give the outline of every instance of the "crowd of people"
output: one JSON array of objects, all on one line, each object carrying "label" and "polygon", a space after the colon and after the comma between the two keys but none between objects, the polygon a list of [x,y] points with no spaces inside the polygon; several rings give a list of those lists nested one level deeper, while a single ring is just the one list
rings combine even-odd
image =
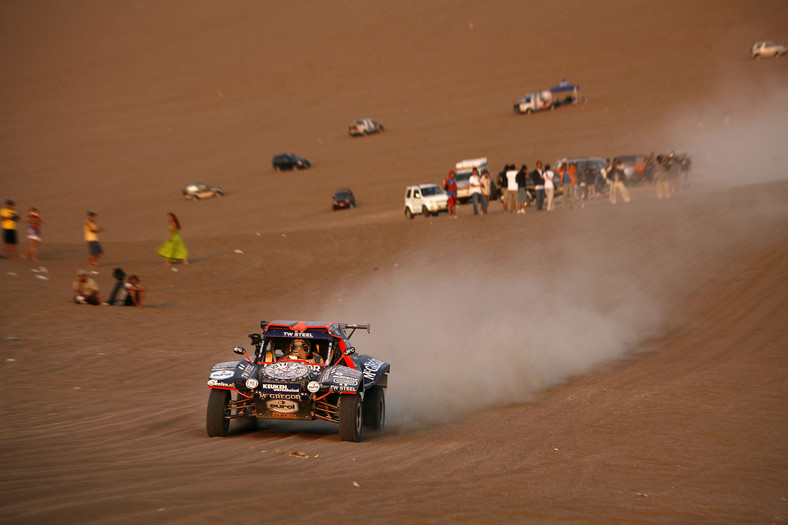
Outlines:
[{"label": "crowd of people", "polygon": [[[597,165],[593,162],[560,160],[555,170],[538,160],[534,169],[530,171],[525,163],[518,170],[515,164],[506,165],[493,184],[487,169],[479,177],[475,168],[469,180],[474,215],[478,214],[477,204],[481,204],[481,214],[487,214],[488,200],[500,200],[505,214],[524,214],[528,208],[533,206],[537,211],[551,211],[555,209],[556,195],[560,191],[562,206],[566,208],[584,207],[586,202],[607,197],[611,204],[616,204],[619,199],[626,203],[632,201],[627,186],[631,184],[653,185],[656,189],[658,199],[668,199],[682,188],[688,188],[691,162],[686,154],[677,155],[673,152],[663,155],[648,155],[637,169],[627,168],[618,156]],[[449,196],[448,212],[451,218],[456,218],[457,189],[454,171],[450,171],[442,186]]]},{"label": "crowd of people", "polygon": [[[97,224],[97,213],[88,210],[83,226],[83,237],[87,246],[87,262],[92,271],[78,270],[76,278],[72,285],[74,302],[78,304],[144,306],[146,288],[140,284],[138,275],[130,275],[127,280],[124,272],[120,267],[114,270],[116,282],[113,290],[107,301],[103,301],[98,284],[90,275],[98,275],[97,267],[104,252],[98,236],[105,230]],[[44,220],[37,208],[31,207],[23,218],[16,210],[16,203],[8,198],[0,213],[0,219],[3,232],[3,246],[2,259],[28,259],[32,261],[39,261],[38,249],[42,239],[41,233]],[[179,219],[174,213],[167,213],[169,238],[155,250],[169,266],[175,263],[188,264],[188,251],[180,234],[181,227]],[[19,237],[17,231],[20,223],[26,223],[27,250],[22,255],[18,255]]]}]

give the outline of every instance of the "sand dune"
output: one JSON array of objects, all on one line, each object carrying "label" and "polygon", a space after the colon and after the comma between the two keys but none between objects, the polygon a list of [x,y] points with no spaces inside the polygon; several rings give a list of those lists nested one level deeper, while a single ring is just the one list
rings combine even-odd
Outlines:
[{"label": "sand dune", "polygon": [[[765,37],[788,43],[788,10],[784,2],[639,2],[479,3],[435,1],[391,5],[302,3],[6,2],[0,6],[0,139],[2,196],[40,209],[45,219],[40,263],[1,260],[0,506],[8,523],[134,522],[200,523],[234,516],[244,522],[295,522],[331,518],[418,522],[776,522],[785,519],[787,306],[786,59],[752,61],[748,46]],[[206,374],[266,318],[330,319],[372,323],[372,332],[353,337],[359,348],[392,363],[387,430],[361,443],[343,443],[330,424],[260,424],[219,440],[205,437]],[[439,181],[459,159],[487,156],[492,168],[579,155],[606,156],[675,150],[692,152],[693,186],[669,201],[657,201],[652,187],[634,188],[630,205],[595,201],[580,209],[506,216],[495,202],[485,218],[461,206],[458,221],[402,217],[402,198],[406,184]],[[139,275],[149,288],[148,309],[83,307],[69,303],[70,282],[86,262],[80,227],[86,210],[98,212],[106,252],[96,280],[108,292],[116,265]],[[543,114],[515,117],[510,107],[523,93],[553,85],[563,77],[581,85],[584,102]],[[180,217],[192,264],[168,268],[154,252],[166,236],[166,212]],[[194,203],[180,198],[182,185],[200,180],[225,186],[227,197]],[[292,151],[312,160],[312,170],[278,173],[269,164],[273,154]],[[352,140],[344,131],[349,121],[363,116],[383,121],[386,133]],[[330,196],[341,186],[353,187],[360,206],[345,212],[330,212]]]}]

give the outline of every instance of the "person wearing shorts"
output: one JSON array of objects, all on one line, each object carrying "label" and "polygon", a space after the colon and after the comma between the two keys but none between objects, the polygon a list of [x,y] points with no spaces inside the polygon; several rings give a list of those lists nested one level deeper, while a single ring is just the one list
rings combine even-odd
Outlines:
[{"label": "person wearing shorts", "polygon": [[88,246],[88,262],[90,266],[97,267],[100,256],[103,254],[103,250],[98,239],[98,233],[102,232],[103,228],[99,227],[95,222],[97,214],[93,212],[87,212],[87,218],[83,226],[84,232],[84,238]]}]

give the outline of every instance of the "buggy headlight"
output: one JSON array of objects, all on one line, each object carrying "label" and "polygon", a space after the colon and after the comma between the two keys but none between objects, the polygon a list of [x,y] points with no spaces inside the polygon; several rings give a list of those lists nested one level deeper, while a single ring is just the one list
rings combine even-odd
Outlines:
[{"label": "buggy headlight", "polygon": [[259,384],[258,380],[254,378],[250,378],[246,380],[245,385],[248,389],[252,389],[256,388]]}]

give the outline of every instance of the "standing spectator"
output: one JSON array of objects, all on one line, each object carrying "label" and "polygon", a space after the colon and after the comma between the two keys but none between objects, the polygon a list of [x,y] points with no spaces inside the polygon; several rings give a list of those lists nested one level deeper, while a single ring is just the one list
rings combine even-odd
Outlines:
[{"label": "standing spectator", "polygon": [[504,169],[498,174],[497,187],[498,191],[497,196],[501,201],[503,205],[504,213],[507,213],[505,202],[505,197],[507,189],[508,182],[507,181],[506,174],[509,170],[509,165],[505,165]]},{"label": "standing spectator", "polygon": [[90,266],[95,267],[99,266],[99,259],[104,252],[98,239],[98,233],[103,232],[103,228],[97,226],[96,221],[97,214],[93,212],[87,212],[87,218],[83,226],[84,238],[88,246],[88,262]]},{"label": "standing spectator", "polygon": [[578,162],[576,170],[575,177],[577,185],[577,199],[580,203],[581,208],[584,207],[584,202],[587,198],[588,194],[588,188],[587,188],[585,175],[587,170],[588,162]]},{"label": "standing spectator", "polygon": [[543,174],[546,198],[547,202],[547,211],[552,211],[554,208],[554,198],[555,184],[554,182],[555,174],[550,168],[549,163],[545,168],[544,174]]},{"label": "standing spectator", "polygon": [[541,211],[543,209],[543,205],[545,194],[545,190],[543,172],[544,174],[543,166],[541,161],[537,161],[536,165],[536,169],[531,172],[531,181],[535,188],[535,194],[537,211]]},{"label": "standing spectator", "polygon": [[38,243],[41,242],[41,227],[44,221],[36,208],[31,207],[24,221],[28,223],[27,236],[29,243],[28,249],[21,255],[22,260],[29,258],[33,261],[38,261]]},{"label": "standing spectator", "polygon": [[129,306],[144,307],[143,302],[146,290],[146,288],[139,283],[139,279],[137,275],[130,275],[128,281],[124,286],[127,293],[124,303],[124,306]]},{"label": "standing spectator", "polygon": [[686,189],[690,187],[689,179],[689,174],[691,166],[691,162],[686,153],[682,153],[679,162],[680,171],[681,179],[681,188]]},{"label": "standing spectator", "polygon": [[586,188],[586,200],[596,200],[596,186],[597,172],[595,168],[589,163],[586,167],[584,176],[585,180]]},{"label": "standing spectator", "polygon": [[668,157],[668,165],[669,167],[668,174],[670,193],[672,195],[676,193],[678,189],[679,185],[679,163],[674,151],[671,151]]},{"label": "standing spectator", "polygon": [[645,159],[644,166],[644,178],[646,182],[650,184],[654,183],[654,174],[656,166],[655,155],[653,152]]},{"label": "standing spectator", "polygon": [[5,207],[0,210],[0,216],[2,220],[3,238],[3,257],[9,259],[16,259],[18,249],[17,224],[19,220],[19,216],[15,209],[15,202],[8,198],[5,202]]},{"label": "standing spectator", "polygon": [[483,199],[482,204],[484,214],[488,213],[487,212],[487,204],[493,196],[492,193],[493,190],[492,185],[492,181],[489,174],[488,170],[485,169],[482,174],[481,180],[482,192]]},{"label": "standing spectator", "polygon": [[517,212],[519,214],[524,214],[528,200],[527,189],[527,184],[528,174],[527,167],[524,163],[516,175],[516,179],[518,191],[518,196],[519,204]]},{"label": "standing spectator", "polygon": [[570,207],[574,209],[576,205],[575,198],[575,166],[564,159],[557,170],[559,176],[563,187],[563,207],[565,208]]},{"label": "standing spectator", "polygon": [[624,182],[625,178],[624,168],[619,158],[615,157],[610,165],[610,169],[608,171],[608,176],[610,179],[611,184],[610,195],[610,203],[614,205],[616,204],[616,196],[619,192],[625,203],[630,203],[630,198]]},{"label": "standing spectator", "polygon": [[661,155],[657,157],[658,166],[657,166],[655,175],[656,179],[656,190],[658,199],[670,199],[670,169],[669,160]]},{"label": "standing spectator", "polygon": [[[479,177],[477,168],[475,166],[469,179],[469,186],[470,188],[474,215],[478,215],[478,206],[484,199],[482,192],[481,180]],[[482,212],[486,214],[486,200],[482,206]]]},{"label": "standing spectator", "polygon": [[509,165],[510,169],[506,172],[507,186],[504,203],[504,213],[519,213],[518,208],[519,208],[518,187],[517,179],[518,173],[515,168],[515,165]]},{"label": "standing spectator", "polygon": [[168,225],[169,235],[168,239],[158,248],[157,253],[166,260],[166,264],[170,265],[174,262],[182,262],[188,265],[188,252],[180,234],[181,226],[175,214],[173,213],[168,213]]},{"label": "standing spectator", "polygon": [[87,276],[87,272],[83,270],[79,270],[77,273],[77,280],[73,282],[73,288],[75,293],[74,298],[74,302],[80,304],[86,304],[97,305],[101,304],[101,298],[98,285],[95,281]]},{"label": "standing spectator", "polygon": [[450,170],[447,179],[444,180],[443,189],[448,193],[448,210],[449,218],[456,218],[457,187],[454,170]]}]

